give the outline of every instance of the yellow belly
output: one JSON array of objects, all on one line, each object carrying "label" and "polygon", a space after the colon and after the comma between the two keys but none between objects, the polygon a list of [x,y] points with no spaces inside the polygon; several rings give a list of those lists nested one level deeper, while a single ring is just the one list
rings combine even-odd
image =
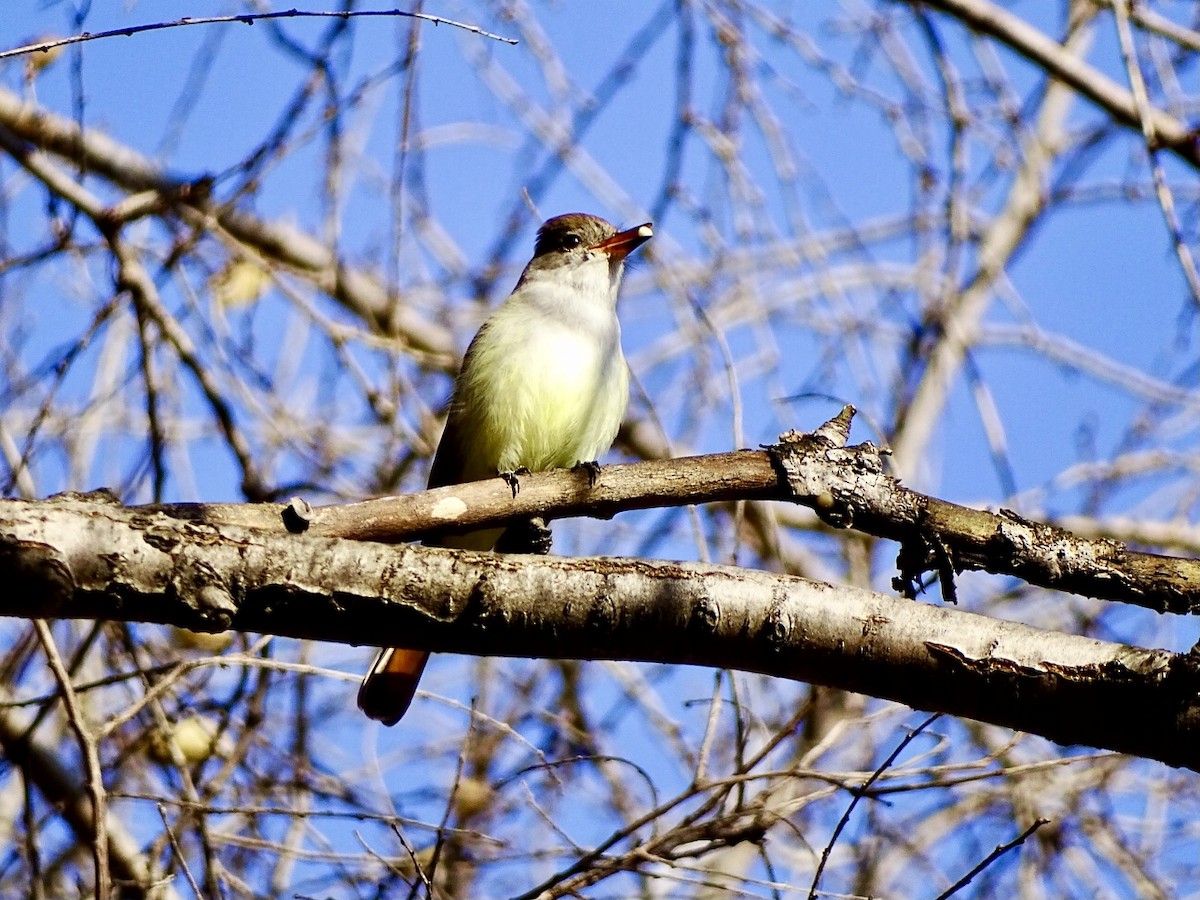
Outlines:
[{"label": "yellow belly", "polygon": [[481,338],[460,378],[446,433],[453,435],[464,463],[463,478],[480,478],[524,468],[535,472],[597,459],[610,447],[624,414],[628,397],[628,375],[619,344],[619,331],[605,340],[568,324],[544,322],[533,328],[519,319],[511,329],[502,321]]}]

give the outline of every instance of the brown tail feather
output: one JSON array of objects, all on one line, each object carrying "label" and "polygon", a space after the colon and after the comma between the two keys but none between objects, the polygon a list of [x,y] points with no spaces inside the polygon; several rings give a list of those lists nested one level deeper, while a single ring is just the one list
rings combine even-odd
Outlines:
[{"label": "brown tail feather", "polygon": [[[429,656],[429,651],[409,649],[385,649],[380,651],[358,690],[358,706],[368,716],[390,726],[399,721],[410,705]],[[449,535],[426,541],[426,546],[441,546],[460,549],[487,550],[492,548],[503,529],[490,529],[459,535]],[[430,487],[438,485],[431,476]]]},{"label": "brown tail feather", "polygon": [[390,726],[398,722],[407,710],[413,698],[429,655],[428,651],[405,649],[382,649],[362,683],[358,693],[358,706],[368,716]]}]

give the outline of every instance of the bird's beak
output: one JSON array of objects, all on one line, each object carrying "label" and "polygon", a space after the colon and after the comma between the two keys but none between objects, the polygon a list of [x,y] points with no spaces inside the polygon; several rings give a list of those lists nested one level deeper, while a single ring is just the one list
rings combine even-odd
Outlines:
[{"label": "bird's beak", "polygon": [[612,259],[621,260],[623,259],[653,236],[652,223],[646,223],[631,229],[620,232],[596,244],[592,249],[604,252]]}]

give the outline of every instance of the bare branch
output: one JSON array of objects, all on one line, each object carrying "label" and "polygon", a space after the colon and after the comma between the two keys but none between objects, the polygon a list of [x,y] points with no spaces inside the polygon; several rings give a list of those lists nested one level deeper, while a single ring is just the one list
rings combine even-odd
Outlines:
[{"label": "bare branch", "polygon": [[[902,544],[900,582],[913,591],[920,573],[940,570],[939,558],[950,565],[944,580],[965,569],[1015,575],[1033,584],[1087,596],[1134,603],[1160,612],[1193,613],[1200,611],[1200,561],[1137,551],[1109,538],[1084,538],[1055,526],[1028,520],[1009,511],[976,510],[913,491],[882,471],[879,450],[868,444],[842,448],[808,436],[785,442],[768,451],[741,451],[671,460],[604,466],[594,486],[582,470],[559,470],[522,477],[521,489],[514,497],[506,483],[497,479],[348,504],[315,508],[291,528],[323,536],[394,542],[517,522],[536,516],[551,518],[586,516],[607,519],[622,511],[743,499],[789,501],[811,507],[830,525],[896,541]],[[289,506],[274,504],[174,504],[143,507],[148,511],[212,526],[235,525],[279,533],[287,529]]]},{"label": "bare branch", "polygon": [[1038,818],[1018,836],[1005,844],[999,845],[984,859],[946,891],[939,895],[937,900],[946,900],[970,883],[973,878],[1002,856],[1021,845],[1040,828],[1048,824],[1050,820]]},{"label": "bare branch", "polygon": [[923,0],[924,5],[939,9],[959,19],[972,29],[993,36],[1096,104],[1123,126],[1133,129],[1152,128],[1162,146],[1190,165],[1200,168],[1200,142],[1194,129],[1162,110],[1153,107],[1141,115],[1134,95],[1039,30],[1008,11],[986,0]]},{"label": "bare branch", "polygon": [[519,41],[486,31],[476,26],[433,15],[397,10],[303,11],[292,9],[286,11],[207,17],[186,17],[170,22],[157,22],[94,33],[84,33],[64,38],[42,41],[7,50],[0,51],[0,60],[25,54],[42,53],[73,44],[113,37],[130,37],[137,34],[184,26],[239,23],[250,25],[263,20],[303,18],[329,18],[346,19],[366,17],[406,17],[430,22],[435,25],[447,25],[514,46]]},{"label": "bare branch", "polygon": [[[94,808],[88,797],[88,788],[78,772],[69,768],[63,759],[59,746],[34,737],[29,731],[30,723],[24,720],[13,709],[0,709],[0,748],[9,762],[20,769],[26,779],[40,791],[47,801],[56,807],[82,844],[91,844],[97,839],[94,827]],[[160,897],[164,900],[180,900],[172,885],[154,885],[151,866],[133,835],[108,808],[104,831],[107,837],[107,858],[114,877],[120,881],[124,890],[132,897]],[[10,700],[8,689],[0,689],[0,700]]]},{"label": "bare branch", "polygon": [[232,527],[219,529],[125,509],[114,503],[66,495],[44,504],[4,503],[0,579],[12,587],[4,614],[168,623],[200,630],[234,629],[329,641],[416,646],[490,655],[631,660],[716,666],[823,684],[1046,735],[1055,741],[1116,749],[1199,770],[1200,670],[1190,657],[1062,634],[863,591],[721,566],[612,559],[550,559],[387,545],[306,536],[270,536]]},{"label": "bare branch", "polygon": [[[422,318],[409,304],[400,303],[370,274],[346,263],[311,236],[288,224],[267,221],[235,206],[220,203],[211,196],[211,184],[206,177],[192,181],[172,177],[150,159],[94,129],[81,130],[73,120],[24,102],[19,96],[0,87],[0,121],[15,137],[40,149],[43,154],[55,154],[72,163],[77,162],[125,190],[142,194],[139,203],[117,212],[126,217],[144,214],[146,210],[167,206],[195,225],[219,229],[314,283],[380,332],[403,339],[413,350],[444,360],[451,353],[453,344],[447,331]],[[66,175],[53,181],[45,178],[47,185],[70,201],[76,202],[75,189],[68,188]],[[17,148],[19,160],[29,151]],[[78,194],[80,201],[89,195]]]},{"label": "bare branch", "polygon": [[34,619],[34,626],[63,700],[68,721],[77,739],[87,775],[86,783],[91,809],[92,850],[94,863],[95,893],[98,900],[109,900],[112,888],[108,854],[107,817],[107,799],[104,785],[97,740],[84,716],[66,669],[58,652],[52,633],[44,619]]}]

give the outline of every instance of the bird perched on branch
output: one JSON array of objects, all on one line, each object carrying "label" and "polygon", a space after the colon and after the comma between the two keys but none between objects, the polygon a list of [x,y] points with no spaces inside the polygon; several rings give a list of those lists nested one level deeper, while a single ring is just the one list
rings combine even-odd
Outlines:
[{"label": "bird perched on branch", "polygon": [[[428,483],[430,488],[502,476],[516,490],[516,474],[584,464],[592,465],[612,445],[628,403],[628,371],[621,347],[616,305],[626,257],[653,235],[650,223],[620,232],[604,219],[574,212],[547,220],[539,229],[534,253],[510,297],[484,322],[470,344],[453,390],[445,431],[436,452]],[[358,696],[359,707],[369,716],[391,726],[406,713],[430,653],[424,649],[382,649],[362,683]],[[493,550],[503,530],[490,529],[431,540],[437,546],[478,550]]]}]

